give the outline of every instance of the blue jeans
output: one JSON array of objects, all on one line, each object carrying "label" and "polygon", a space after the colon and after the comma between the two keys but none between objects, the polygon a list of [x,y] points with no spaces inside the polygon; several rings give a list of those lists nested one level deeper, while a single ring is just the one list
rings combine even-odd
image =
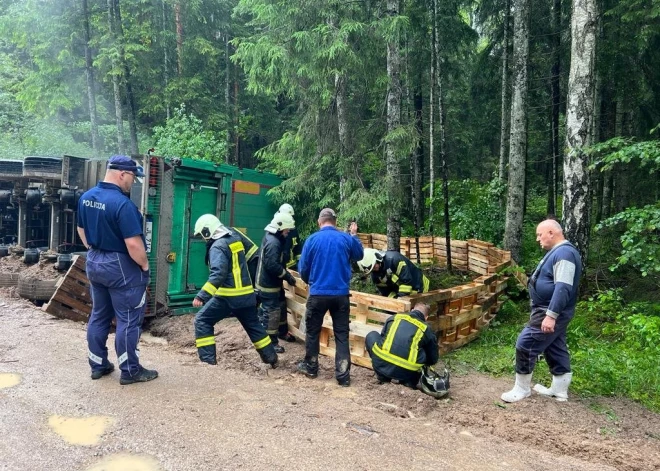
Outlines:
[{"label": "blue jeans", "polygon": [[570,362],[570,358],[566,341],[566,331],[567,325],[555,325],[555,331],[551,333],[543,333],[539,328],[526,326],[519,335],[516,344],[516,373],[523,374],[528,374],[532,373],[539,355],[543,353],[550,370],[553,375],[561,375],[571,372]]}]

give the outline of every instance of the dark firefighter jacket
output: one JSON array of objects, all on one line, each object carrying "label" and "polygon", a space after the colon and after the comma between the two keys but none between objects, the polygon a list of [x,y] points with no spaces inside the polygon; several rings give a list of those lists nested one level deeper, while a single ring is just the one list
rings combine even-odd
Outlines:
[{"label": "dark firefighter jacket", "polygon": [[417,379],[423,365],[433,365],[439,360],[437,338],[432,330],[424,321],[424,316],[418,311],[414,310],[409,314],[397,314],[389,317],[381,331],[381,335],[372,348],[371,356],[374,370],[378,373],[389,378],[405,381],[412,379]]},{"label": "dark firefighter jacket", "polygon": [[271,294],[279,293],[283,285],[283,280],[292,280],[293,278],[285,268],[283,251],[284,243],[284,238],[280,232],[273,234],[266,232],[263,239],[259,253],[259,259],[256,277],[255,286],[257,290],[266,295]]},{"label": "dark firefighter jacket", "polygon": [[205,303],[214,296],[223,297],[232,308],[238,308],[256,305],[256,298],[248,270],[245,254],[245,249],[239,233],[234,231],[227,234],[213,241],[208,251],[209,267],[209,276],[208,280],[196,296]]},{"label": "dark firefighter jacket", "polygon": [[[253,284],[254,286],[255,279],[259,256],[259,247],[248,237],[241,231],[235,227],[231,227],[232,231],[240,236],[242,242],[244,247],[246,260],[248,265],[248,270]],[[216,239],[208,239],[206,247],[206,253],[205,264],[209,266],[209,252]]]},{"label": "dark firefighter jacket", "polygon": [[397,251],[387,251],[384,256],[379,268],[378,272],[372,270],[371,277],[373,282],[383,296],[393,297],[406,296],[419,293],[428,292],[429,288],[429,280],[414,263]]},{"label": "dark firefighter jacket", "polygon": [[284,260],[286,268],[291,268],[296,266],[300,258],[302,250],[302,244],[299,238],[298,230],[297,232],[297,228],[291,229],[286,238],[284,244],[283,252],[284,256]]}]

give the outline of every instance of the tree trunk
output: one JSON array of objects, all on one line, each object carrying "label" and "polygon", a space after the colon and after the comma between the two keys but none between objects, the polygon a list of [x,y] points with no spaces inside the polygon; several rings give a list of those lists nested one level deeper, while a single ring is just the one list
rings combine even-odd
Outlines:
[{"label": "tree trunk", "polygon": [[435,74],[437,33],[436,0],[433,0],[433,7],[430,11],[432,28],[431,33],[431,49],[429,99],[429,233],[434,236],[434,209],[435,175],[436,162],[435,155],[435,89],[436,85]]},{"label": "tree trunk", "polygon": [[423,225],[423,220],[424,198],[422,190],[423,186],[424,155],[423,134],[423,99],[421,87],[422,79],[420,76],[416,88],[413,101],[414,103],[414,115],[415,129],[419,140],[414,152],[413,159],[411,159],[412,193],[413,218],[415,229],[415,237],[419,237],[420,229]]},{"label": "tree trunk", "polygon": [[589,197],[590,177],[588,167],[588,158],[584,152],[584,147],[590,144],[589,139],[593,115],[596,21],[597,14],[595,0],[573,0],[571,23],[571,61],[568,86],[566,146],[568,153],[564,162],[564,189],[563,212],[564,228],[566,236],[578,249],[582,257],[583,264],[586,264],[589,239],[590,221],[590,204]]},{"label": "tree trunk", "polygon": [[347,169],[350,168],[350,161],[353,155],[348,108],[347,85],[347,79],[344,74],[336,73],[335,78],[336,107],[337,117],[337,124],[339,144],[340,164],[341,171],[340,180],[340,202],[343,202],[346,198]]},{"label": "tree trunk", "polygon": [[176,34],[177,54],[177,72],[180,77],[183,73],[183,29],[181,11],[181,1],[177,0],[174,5],[175,15]]},{"label": "tree trunk", "polygon": [[230,165],[233,146],[232,129],[234,124],[233,121],[233,109],[231,101],[231,71],[230,50],[230,38],[229,33],[224,34],[225,44],[225,102],[227,126],[226,137],[226,153],[225,162]]},{"label": "tree trunk", "polygon": [[552,105],[551,128],[552,156],[550,184],[548,186],[548,204],[547,211],[549,215],[556,215],[556,205],[558,189],[559,175],[559,168],[561,157],[561,149],[559,144],[560,92],[560,46],[561,24],[561,0],[554,0],[551,19],[552,25],[551,47],[552,49],[553,62],[551,70],[551,87]]},{"label": "tree trunk", "polygon": [[90,33],[88,3],[87,0],[82,0],[83,26],[84,49],[85,55],[85,68],[88,97],[88,106],[90,119],[92,146],[94,157],[100,157],[100,149],[97,114],[96,99],[93,65],[92,54],[90,46]]},{"label": "tree trunk", "polygon": [[511,127],[510,140],[508,188],[505,224],[504,248],[510,251],[513,259],[519,263],[522,237],[526,170],[528,70],[530,0],[513,0],[514,31],[513,43]]},{"label": "tree trunk", "polygon": [[[387,219],[387,250],[400,250],[402,193],[401,184],[399,151],[395,143],[389,138],[386,143],[387,189],[388,198]],[[392,136],[395,131],[400,127],[402,90],[400,76],[401,60],[399,38],[393,38],[387,40],[387,72],[389,80],[387,99],[387,130],[388,136]],[[393,17],[399,15],[399,0],[387,0],[387,14]]]},{"label": "tree trunk", "polygon": [[509,29],[510,7],[510,0],[506,0],[504,15],[503,34],[502,69],[501,102],[501,115],[500,146],[498,176],[499,180],[503,182],[506,177],[506,168],[508,157],[508,140],[510,120],[509,93],[509,85],[508,81],[509,71]]},{"label": "tree trunk", "polygon": [[132,89],[130,69],[125,57],[124,40],[121,12],[119,0],[114,0],[115,23],[119,48],[119,59],[121,62],[124,73],[124,83],[126,91],[126,95],[128,110],[129,131],[131,143],[131,154],[138,154],[137,123],[137,116],[134,93]]},{"label": "tree trunk", "polygon": [[[438,128],[440,134],[439,143],[439,150],[442,175],[443,188],[444,208],[443,208],[447,264],[447,269],[450,273],[453,271],[451,253],[451,244],[448,185],[448,169],[445,145],[445,118],[443,96],[442,76],[440,66],[441,62],[440,51],[439,31],[436,31],[435,52],[436,61],[435,74],[435,79],[437,90],[438,112]],[[438,15],[438,1],[434,0],[433,11],[436,19]]]},{"label": "tree trunk", "polygon": [[[123,126],[123,114],[121,94],[120,76],[117,71],[119,67],[114,54],[111,57],[113,91],[117,132],[117,145],[119,154],[124,154],[125,150]],[[107,0],[108,14],[108,25],[110,38],[116,47],[117,44],[116,29],[115,25],[114,0]]]},{"label": "tree trunk", "polygon": [[164,89],[164,97],[166,105],[166,118],[170,120],[171,112],[168,87],[169,83],[169,71],[170,67],[169,62],[169,54],[167,38],[167,17],[166,4],[165,0],[161,0],[162,8],[162,26],[161,39],[163,48],[164,60],[163,69]]}]

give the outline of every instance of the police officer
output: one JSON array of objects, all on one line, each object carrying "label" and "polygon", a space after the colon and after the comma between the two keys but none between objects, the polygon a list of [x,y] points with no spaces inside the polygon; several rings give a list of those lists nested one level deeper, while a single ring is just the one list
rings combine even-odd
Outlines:
[{"label": "police officer", "polygon": [[121,372],[120,384],[124,385],[152,380],[158,377],[157,371],[143,368],[139,361],[138,346],[146,303],[146,289],[149,282],[149,264],[147,259],[142,216],[128,195],[136,178],[144,176],[143,170],[129,156],[114,155],[109,159],[104,180],[81,196],[78,204],[77,231],[83,244],[89,249],[86,262],[86,269],[93,305],[88,324],[87,334],[89,363],[91,367],[91,379],[98,379],[114,371],[114,365],[108,361],[108,352],[106,344],[113,317],[117,319],[115,347]]},{"label": "police officer", "polygon": [[389,382],[393,379],[405,385],[414,389],[420,380],[423,366],[432,366],[439,360],[437,339],[433,331],[425,322],[431,308],[426,304],[418,303],[409,314],[397,314],[389,317],[385,323],[381,333],[374,331],[369,333],[365,339],[365,346],[371,357],[373,368],[380,383]]},{"label": "police officer", "polygon": [[429,280],[414,263],[397,251],[390,251],[382,252],[369,248],[364,250],[364,258],[356,263],[365,275],[371,273],[371,279],[378,289],[381,295],[395,298],[429,291]]},{"label": "police officer", "polygon": [[283,249],[285,240],[289,231],[295,227],[295,220],[288,214],[279,212],[274,215],[273,219],[265,228],[265,233],[260,250],[255,286],[259,293],[263,315],[263,321],[278,353],[284,353],[284,348],[278,343],[278,335],[282,312],[281,307],[280,294],[283,289],[283,281],[285,280],[291,285],[295,286],[296,280],[285,268]]},{"label": "police officer", "polygon": [[[285,266],[288,270],[297,270],[297,265],[302,251],[302,247],[297,228],[290,229],[284,241],[283,254],[283,259]],[[295,342],[296,338],[288,331],[286,295],[283,287],[280,291],[280,322],[278,330],[278,338],[288,342]],[[295,214],[294,209],[289,203],[283,203],[277,213],[288,214],[293,218]]]},{"label": "police officer", "polygon": [[249,336],[264,363],[270,364],[274,369],[277,365],[277,355],[269,337],[258,320],[256,309],[256,297],[247,266],[245,248],[240,234],[227,228],[213,214],[206,214],[197,219],[194,229],[194,236],[201,235],[206,241],[213,241],[208,250],[209,270],[208,280],[193,300],[193,307],[203,307],[197,313],[194,320],[196,343],[200,360],[213,365],[217,363],[214,330],[214,325],[222,319],[232,316],[237,318]]}]

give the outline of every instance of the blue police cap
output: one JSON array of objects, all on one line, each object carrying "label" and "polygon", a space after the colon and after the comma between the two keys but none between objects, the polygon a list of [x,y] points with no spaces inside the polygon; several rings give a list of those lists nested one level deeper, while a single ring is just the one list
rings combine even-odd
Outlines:
[{"label": "blue police cap", "polygon": [[136,162],[127,156],[119,155],[113,155],[108,161],[107,168],[109,169],[132,172],[138,177],[144,177],[144,170],[142,166],[138,166]]}]

